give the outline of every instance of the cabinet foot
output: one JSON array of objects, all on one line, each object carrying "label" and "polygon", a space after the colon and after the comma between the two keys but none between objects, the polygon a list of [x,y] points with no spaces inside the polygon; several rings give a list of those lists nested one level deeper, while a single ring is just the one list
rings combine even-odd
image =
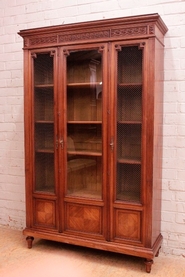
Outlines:
[{"label": "cabinet foot", "polygon": [[156,257],[158,257],[159,256],[159,252],[161,247],[160,246],[155,256]]},{"label": "cabinet foot", "polygon": [[29,249],[33,248],[32,247],[32,243],[34,239],[35,238],[31,236],[27,236],[29,237],[26,237],[27,244]]},{"label": "cabinet foot", "polygon": [[147,259],[145,261],[146,268],[146,272],[149,273],[151,272],[151,268],[153,263],[153,260]]}]

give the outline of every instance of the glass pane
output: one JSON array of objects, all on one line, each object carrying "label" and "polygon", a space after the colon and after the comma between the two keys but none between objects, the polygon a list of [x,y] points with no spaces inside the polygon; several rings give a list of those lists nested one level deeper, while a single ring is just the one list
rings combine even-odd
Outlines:
[{"label": "glass pane", "polygon": [[96,198],[101,199],[102,195],[102,58],[100,53],[94,49],[90,51],[84,51],[72,52],[67,58],[67,140],[67,157],[68,163],[67,186],[67,194],[80,197]]},{"label": "glass pane", "polygon": [[53,81],[53,57],[51,57],[49,53],[45,54],[37,54],[34,60],[34,118],[35,150],[35,190],[37,191],[54,192],[54,104]]},{"label": "glass pane", "polygon": [[122,47],[121,51],[118,52],[118,62],[117,107],[117,175],[116,198],[117,200],[130,201],[140,201],[141,187],[141,146],[142,124],[142,51],[136,46],[131,47]]},{"label": "glass pane", "polygon": [[36,152],[35,157],[35,175],[36,189],[37,191],[54,192],[54,155],[51,153],[42,153]]}]

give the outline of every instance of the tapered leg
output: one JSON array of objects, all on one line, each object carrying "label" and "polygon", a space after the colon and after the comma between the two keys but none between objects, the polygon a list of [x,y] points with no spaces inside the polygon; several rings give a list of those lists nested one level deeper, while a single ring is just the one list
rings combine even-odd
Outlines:
[{"label": "tapered leg", "polygon": [[35,238],[31,236],[27,236],[29,237],[26,237],[27,244],[29,249],[33,248],[32,247],[32,243],[34,239]]},{"label": "tapered leg", "polygon": [[149,273],[151,272],[151,268],[153,263],[153,260],[147,259],[145,261],[146,268],[146,272]]}]

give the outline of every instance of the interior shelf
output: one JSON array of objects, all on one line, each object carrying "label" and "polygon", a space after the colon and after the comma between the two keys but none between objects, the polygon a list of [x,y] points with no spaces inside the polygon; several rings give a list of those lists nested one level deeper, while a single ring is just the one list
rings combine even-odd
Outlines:
[{"label": "interior shelf", "polygon": [[85,121],[79,120],[71,120],[66,122],[69,124],[102,124],[102,121],[97,121],[85,120],[87,121],[83,120]]},{"label": "interior shelf", "polygon": [[136,159],[130,158],[118,158],[117,162],[121,164],[141,164],[141,159],[139,158],[134,158]]},{"label": "interior shelf", "polygon": [[117,194],[117,199],[115,200],[121,201],[132,202],[136,203],[134,202],[140,202],[140,193],[135,192],[131,192],[129,191],[127,192],[121,192]]},{"label": "interior shelf", "polygon": [[101,151],[97,151],[83,150],[72,150],[68,149],[67,154],[72,155],[76,155],[91,156],[96,156],[94,157],[102,156],[102,152]]},{"label": "interior shelf", "polygon": [[54,121],[46,120],[36,120],[35,123],[38,124],[54,124]]},{"label": "interior shelf", "polygon": [[76,82],[77,83],[69,83],[68,82],[67,87],[86,87],[84,88],[88,87],[92,87],[90,86],[94,87],[97,86],[95,87],[100,86],[98,87],[102,86],[102,82],[92,82],[94,83],[88,82],[84,82],[80,83]]},{"label": "interior shelf", "polygon": [[66,196],[76,197],[85,198],[91,198],[100,199],[98,200],[102,199],[101,191],[92,190],[84,189],[80,189],[82,190],[72,191],[68,191]]},{"label": "interior shelf", "polygon": [[142,121],[136,120],[121,120],[120,122],[120,120],[116,123],[121,124],[142,124]]},{"label": "interior shelf", "polygon": [[134,88],[132,87],[137,88],[135,87],[140,88],[142,87],[142,83],[120,83],[119,82],[118,87],[129,88]]},{"label": "interior shelf", "polygon": [[35,151],[38,153],[54,153],[54,149],[36,149]]},{"label": "interior shelf", "polygon": [[52,84],[38,84],[33,87],[37,88],[52,88],[55,86]]}]

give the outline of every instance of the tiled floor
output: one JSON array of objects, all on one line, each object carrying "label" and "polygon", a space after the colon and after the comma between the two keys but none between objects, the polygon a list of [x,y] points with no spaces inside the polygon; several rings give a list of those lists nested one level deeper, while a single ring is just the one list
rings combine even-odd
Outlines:
[{"label": "tiled floor", "polygon": [[34,239],[33,248],[28,250],[26,241],[21,231],[12,230],[7,228],[1,227],[0,230],[0,276],[3,277],[80,277],[142,277],[146,276],[167,277],[185,277],[185,258],[173,256],[164,256],[164,254],[160,253],[159,257],[155,258],[150,275],[145,272],[145,267],[142,259],[113,253],[73,246],[44,240]]}]

